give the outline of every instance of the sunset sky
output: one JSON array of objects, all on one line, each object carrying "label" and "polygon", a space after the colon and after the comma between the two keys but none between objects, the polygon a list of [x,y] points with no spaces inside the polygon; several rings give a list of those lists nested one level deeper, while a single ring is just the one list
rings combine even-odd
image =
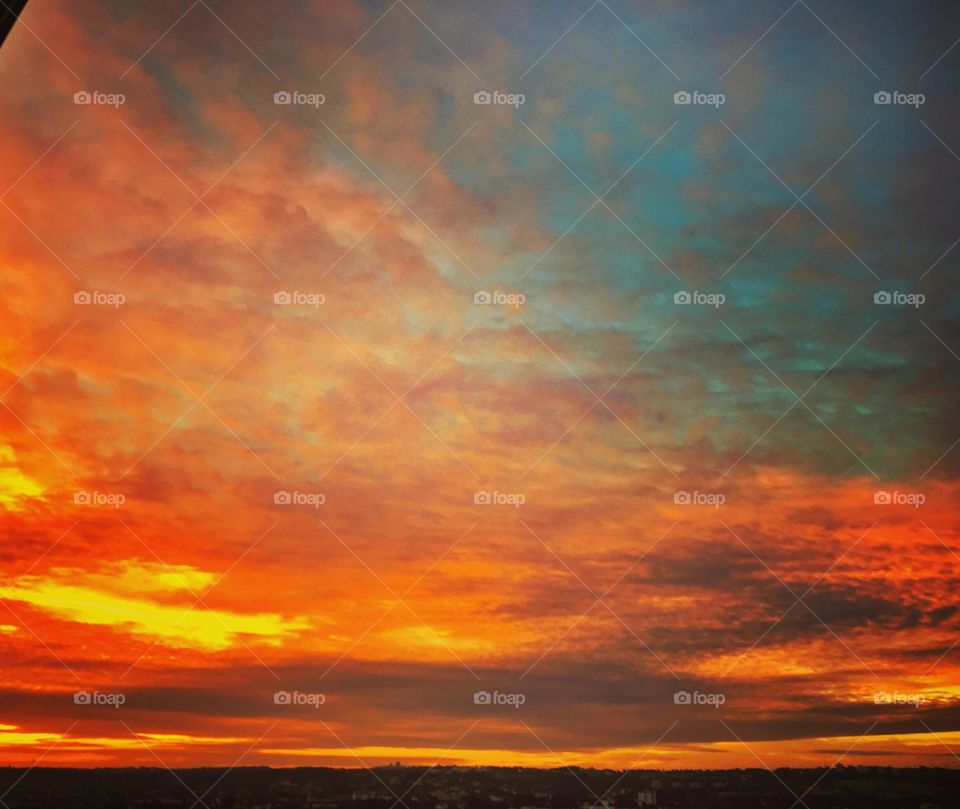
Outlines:
[{"label": "sunset sky", "polygon": [[[958,273],[960,8],[946,2],[527,0],[162,0],[31,0],[0,54],[0,765],[373,765],[387,762],[667,768],[871,764],[956,766],[960,760],[960,339]],[[497,693],[506,704],[477,704],[477,692]]]}]

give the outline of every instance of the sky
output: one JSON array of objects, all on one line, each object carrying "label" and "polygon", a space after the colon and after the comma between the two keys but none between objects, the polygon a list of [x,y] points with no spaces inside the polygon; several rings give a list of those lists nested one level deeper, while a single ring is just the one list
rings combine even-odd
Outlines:
[{"label": "sky", "polygon": [[0,53],[0,763],[84,766],[475,764],[666,768],[867,764],[956,766],[960,752],[960,423],[960,331],[957,298],[960,121],[955,114],[960,9],[943,2],[721,2],[336,0],[158,2],[32,0]]}]

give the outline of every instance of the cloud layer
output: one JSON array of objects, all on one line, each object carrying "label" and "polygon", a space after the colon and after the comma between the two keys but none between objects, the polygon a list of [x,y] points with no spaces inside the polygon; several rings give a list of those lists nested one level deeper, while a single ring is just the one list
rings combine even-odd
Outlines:
[{"label": "cloud layer", "polygon": [[[773,766],[865,761],[949,763],[957,726],[958,434],[960,342],[953,282],[959,134],[950,91],[958,13],[942,3],[792,7],[782,18],[748,3],[689,4],[439,3],[241,3],[137,9],[109,1],[30,5],[2,51],[0,93],[0,411],[0,643],[7,663],[0,684],[3,759],[89,765],[165,763],[372,764],[386,761],[611,766]],[[873,103],[881,91],[925,94],[922,106]],[[525,698],[485,705],[478,691]]]}]

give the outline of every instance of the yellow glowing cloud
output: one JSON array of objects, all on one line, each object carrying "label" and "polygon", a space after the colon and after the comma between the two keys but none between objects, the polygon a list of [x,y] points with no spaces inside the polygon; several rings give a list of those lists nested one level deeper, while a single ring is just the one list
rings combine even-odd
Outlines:
[{"label": "yellow glowing cloud", "polygon": [[[927,733],[866,736],[815,737],[790,740],[705,742],[694,744],[663,742],[652,747],[620,747],[595,750],[533,751],[473,748],[363,746],[349,747],[275,747],[260,749],[261,754],[316,759],[353,767],[358,760],[369,766],[386,761],[402,760],[405,764],[448,762],[477,766],[515,766],[540,767],[573,766],[623,768],[672,768],[684,766],[725,767],[757,767],[757,756],[770,767],[823,762],[823,749],[849,750],[852,759],[860,752],[882,750],[894,753],[885,760],[901,756],[908,759],[919,750],[950,756],[942,745],[952,746],[960,742],[960,731],[934,735]],[[832,756],[831,763],[839,757],[838,753]]]},{"label": "yellow glowing cloud", "polygon": [[17,465],[13,449],[8,445],[0,443],[0,505],[12,511],[18,511],[23,509],[23,499],[28,498],[37,498],[43,496],[44,490],[41,484],[21,471]]},{"label": "yellow glowing cloud", "polygon": [[755,648],[739,652],[715,655],[702,661],[694,660],[690,662],[689,669],[705,677],[723,677],[735,671],[739,679],[764,679],[782,676],[806,676],[816,673],[815,657],[809,656],[810,644],[797,643],[789,647]]},{"label": "yellow glowing cloud", "polygon": [[445,649],[448,657],[450,652],[467,653],[479,653],[488,651],[494,648],[492,643],[480,639],[468,638],[458,638],[449,630],[436,628],[426,625],[402,627],[377,634],[378,640],[388,643],[389,648],[416,649],[421,653],[435,652],[439,658],[443,658]]},{"label": "yellow glowing cloud", "polygon": [[513,751],[502,749],[451,749],[440,747],[411,747],[359,746],[354,748],[334,747],[287,748],[269,748],[260,750],[260,753],[334,760],[343,759],[350,767],[359,760],[363,762],[396,761],[456,762],[478,766],[503,766],[506,761],[512,766],[545,767],[557,766],[559,759],[574,766],[587,758],[581,754]]},{"label": "yellow glowing cloud", "polygon": [[[251,636],[270,646],[279,646],[287,636],[309,627],[304,619],[286,619],[277,613],[256,613],[244,614],[195,606],[194,587],[214,580],[212,574],[184,566],[172,568],[157,564],[143,564],[127,561],[115,566],[116,570],[100,573],[54,567],[46,577],[29,576],[20,579],[4,597],[43,609],[59,618],[84,624],[109,626],[119,631],[126,631],[155,638],[169,646],[196,648],[208,651],[219,651],[240,644],[240,636]],[[184,594],[183,604],[162,603],[144,598],[143,594]]]},{"label": "yellow glowing cloud", "polygon": [[194,591],[199,597],[206,588],[213,584],[217,578],[215,574],[184,565],[145,564],[129,561],[125,561],[118,566],[120,568],[118,574],[97,578],[104,583],[121,592],[134,592],[147,590],[151,592]]},{"label": "yellow glowing cloud", "polygon": [[46,747],[54,745],[61,750],[120,749],[142,750],[145,740],[151,747],[164,746],[172,746],[250,743],[250,738],[226,736],[221,737],[178,734],[144,733],[114,737],[78,736],[46,732],[32,732],[21,730],[19,726],[0,724],[0,748],[6,747],[40,745]]}]

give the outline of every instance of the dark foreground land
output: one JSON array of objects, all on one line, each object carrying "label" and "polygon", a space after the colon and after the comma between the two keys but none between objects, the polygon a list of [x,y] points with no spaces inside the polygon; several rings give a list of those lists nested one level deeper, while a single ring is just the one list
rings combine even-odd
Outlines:
[{"label": "dark foreground land", "polygon": [[96,769],[0,768],[0,806],[16,809],[133,809],[382,809],[640,809],[647,806],[700,809],[960,809],[960,770],[931,768],[837,767],[832,770],[818,769],[675,771],[621,771],[568,768],[548,769],[387,766],[366,770],[315,768],[276,769],[252,767],[165,770],[161,768]]}]

